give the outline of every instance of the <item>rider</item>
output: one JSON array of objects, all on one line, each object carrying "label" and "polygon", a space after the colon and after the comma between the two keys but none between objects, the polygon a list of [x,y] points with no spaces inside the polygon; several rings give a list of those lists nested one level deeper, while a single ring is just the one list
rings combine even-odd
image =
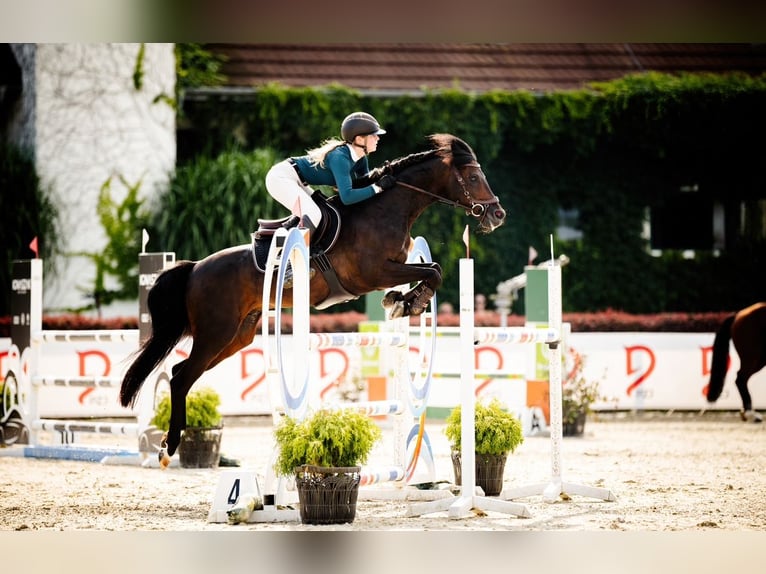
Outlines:
[{"label": "rider", "polygon": [[[367,155],[377,150],[380,135],[387,133],[372,115],[364,112],[354,112],[343,120],[341,127],[342,140],[331,138],[323,142],[319,147],[309,150],[306,155],[288,158],[276,164],[268,171],[265,181],[269,194],[280,203],[295,213],[296,202],[300,213],[308,217],[307,225],[317,229],[321,220],[321,211],[311,198],[313,192],[312,185],[326,185],[336,187],[341,201],[345,204],[352,204],[369,198],[394,185],[395,181],[389,176],[385,175],[377,182],[362,188],[353,188],[353,181],[368,174],[369,170]],[[291,223],[297,223],[297,217],[293,217]]]}]

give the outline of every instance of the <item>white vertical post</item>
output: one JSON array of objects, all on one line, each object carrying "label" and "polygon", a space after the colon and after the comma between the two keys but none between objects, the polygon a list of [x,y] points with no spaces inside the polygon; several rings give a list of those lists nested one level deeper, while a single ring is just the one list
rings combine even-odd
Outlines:
[{"label": "white vertical post", "polygon": [[[462,337],[460,354],[461,374],[461,478],[462,485],[461,492],[463,497],[473,497],[475,492],[475,394],[474,371],[474,347],[472,337]],[[460,278],[459,291],[461,328],[467,333],[474,333],[474,270],[473,259],[463,257],[459,262]]]},{"label": "white vertical post", "polygon": [[[29,372],[25,375],[21,372],[19,376],[25,378],[27,383],[28,401],[26,411],[24,415],[28,424],[30,444],[39,444],[39,431],[31,423],[33,418],[39,418],[39,397],[40,387],[31,383],[33,378],[39,374],[38,370],[42,362],[41,346],[42,342],[38,336],[42,328],[43,302],[43,260],[39,258],[30,259],[30,298],[29,331],[30,335],[29,350]],[[22,357],[25,350],[21,348]]]},{"label": "white vertical post", "polygon": [[476,495],[475,456],[475,362],[474,347],[475,343],[474,322],[474,268],[472,258],[460,259],[459,270],[460,320],[461,404],[461,494],[456,500],[446,499],[412,505],[408,511],[407,516],[415,516],[443,510],[447,510],[450,518],[464,518],[472,515],[471,509],[488,510],[530,517],[529,509],[523,504]]},{"label": "white vertical post", "polygon": [[558,499],[562,489],[561,460],[561,447],[563,432],[562,397],[562,356],[561,352],[562,340],[561,276],[561,269],[552,258],[548,268],[548,327],[559,333],[559,341],[549,345],[549,383],[550,405],[550,433],[552,454],[551,459],[551,483],[543,492],[544,501],[552,502]]}]

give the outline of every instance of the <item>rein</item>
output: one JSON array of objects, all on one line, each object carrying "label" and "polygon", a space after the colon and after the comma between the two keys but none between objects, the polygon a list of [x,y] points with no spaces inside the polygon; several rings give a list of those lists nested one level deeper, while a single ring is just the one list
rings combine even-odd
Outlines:
[{"label": "rein", "polygon": [[[397,179],[397,184],[418,192],[435,198],[441,203],[449,205],[453,207],[459,207],[465,209],[467,214],[480,219],[486,214],[486,205],[494,204],[499,202],[498,198],[485,200],[477,200],[472,197],[468,191],[464,180],[457,168],[453,166],[452,169],[455,176],[462,189],[465,196],[470,202],[470,207],[459,202],[440,196],[425,189],[418,187]],[[462,164],[462,167],[473,167],[480,168],[480,164],[474,162]]]}]

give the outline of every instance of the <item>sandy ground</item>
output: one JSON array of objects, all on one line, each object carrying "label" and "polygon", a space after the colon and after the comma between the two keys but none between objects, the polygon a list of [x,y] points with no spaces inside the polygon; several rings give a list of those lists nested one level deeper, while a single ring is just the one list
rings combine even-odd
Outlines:
[{"label": "sandy ground", "polygon": [[[766,527],[766,425],[740,422],[735,413],[645,413],[590,416],[583,438],[564,438],[561,453],[561,476],[565,482],[609,490],[616,500],[606,501],[574,493],[566,500],[547,502],[537,493],[514,501],[527,508],[531,517],[525,519],[514,512],[478,511],[465,518],[452,518],[446,510],[408,517],[421,503],[404,500],[378,500],[378,491],[362,491],[353,524],[325,526],[302,525],[298,522],[241,524],[211,523],[207,520],[220,473],[228,469],[162,469],[97,463],[0,457],[0,531],[194,531],[247,530],[453,531],[470,530],[493,531],[763,531]],[[242,468],[254,470],[263,480],[272,450],[271,427],[268,419],[240,419],[227,422],[221,450],[228,456],[241,460]],[[551,440],[547,436],[528,437],[506,463],[505,490],[550,483],[552,475]],[[437,480],[451,483],[454,479],[442,423],[432,422],[426,426],[434,449]],[[371,465],[388,463],[391,431],[384,427],[384,439],[369,461]]]},{"label": "sandy ground", "polygon": [[[713,529],[731,531],[766,530],[766,425],[740,422],[735,413],[622,414],[601,415],[588,421],[584,438],[564,438],[561,453],[561,475],[565,483],[609,490],[616,500],[607,501],[578,494],[575,486],[569,500],[546,501],[538,493],[513,501],[527,508],[530,518],[522,518],[517,505],[510,511],[483,510],[465,518],[452,518],[446,510],[408,517],[422,503],[404,500],[379,500],[380,491],[362,491],[353,524],[314,527],[294,522],[233,524],[207,522],[220,473],[227,469],[160,469],[0,456],[0,530],[208,531],[213,530],[476,530],[556,531],[569,530],[652,531],[693,531]],[[225,426],[222,449],[226,455],[241,460],[242,468],[253,469],[263,479],[272,449],[271,428],[268,420],[244,419]],[[506,464],[505,492],[519,487],[550,484],[553,470],[550,437],[528,437]],[[452,483],[454,476],[442,424],[434,422],[427,425],[436,458],[436,480]],[[386,464],[391,431],[384,427],[384,440],[375,451],[369,464]]]}]

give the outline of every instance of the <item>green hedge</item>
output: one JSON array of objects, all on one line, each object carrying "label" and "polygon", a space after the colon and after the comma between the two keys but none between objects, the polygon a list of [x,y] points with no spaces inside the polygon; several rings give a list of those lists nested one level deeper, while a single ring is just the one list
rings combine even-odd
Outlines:
[{"label": "green hedge", "polygon": [[[578,208],[583,239],[566,242],[555,236],[555,253],[566,253],[573,260],[564,275],[564,308],[568,311],[590,311],[611,308],[637,313],[676,311],[712,311],[739,308],[766,295],[766,268],[764,240],[754,232],[717,258],[703,252],[690,261],[668,251],[660,258],[651,257],[642,234],[647,208],[658,205],[689,181],[699,182],[702,197],[731,202],[766,198],[760,165],[765,153],[762,134],[766,132],[766,77],[751,78],[739,75],[665,75],[649,73],[571,91],[535,95],[527,91],[468,94],[457,89],[394,97],[367,96],[336,85],[321,89],[294,89],[276,85],[266,86],[245,97],[188,94],[182,109],[194,135],[207,143],[196,152],[214,156],[234,146],[243,149],[270,148],[280,157],[300,153],[339,131],[339,122],[349,111],[362,109],[374,114],[388,131],[370,160],[373,165],[423,149],[427,134],[442,131],[454,133],[472,144],[493,188],[508,212],[507,224],[488,236],[474,237],[471,250],[476,260],[476,292],[493,293],[498,283],[523,271],[530,245],[547,258],[550,233],[556,233],[559,208]],[[467,217],[439,204],[428,210],[416,224],[414,234],[425,236],[446,275],[439,299],[458,302],[457,262],[464,250],[460,238]],[[270,211],[253,202],[241,232],[254,226],[257,213]],[[179,159],[191,165],[201,160],[192,153]],[[224,246],[210,243],[203,252]]]}]

